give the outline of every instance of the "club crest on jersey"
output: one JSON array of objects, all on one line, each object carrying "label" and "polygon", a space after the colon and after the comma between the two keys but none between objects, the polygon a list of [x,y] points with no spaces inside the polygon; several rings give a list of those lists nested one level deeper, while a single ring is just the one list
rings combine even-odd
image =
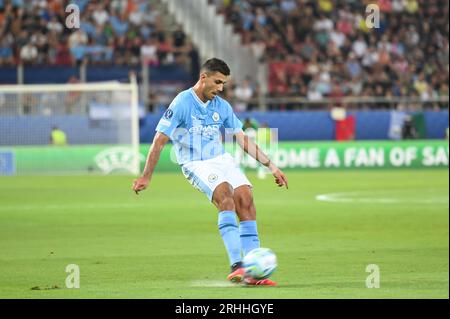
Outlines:
[{"label": "club crest on jersey", "polygon": [[219,113],[215,112],[214,113],[212,116],[212,119],[216,122],[218,122],[220,120],[220,116]]},{"label": "club crest on jersey", "polygon": [[217,182],[218,176],[217,174],[210,174],[208,178],[208,180],[210,183],[214,183],[216,180]]}]

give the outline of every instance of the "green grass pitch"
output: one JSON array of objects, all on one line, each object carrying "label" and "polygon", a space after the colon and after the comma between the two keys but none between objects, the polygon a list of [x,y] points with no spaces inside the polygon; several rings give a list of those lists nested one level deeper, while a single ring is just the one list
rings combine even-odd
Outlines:
[{"label": "green grass pitch", "polygon": [[[247,174],[253,183],[261,245],[275,250],[280,265],[272,278],[280,282],[278,287],[254,287],[234,286],[224,281],[229,269],[226,253],[217,228],[217,213],[205,196],[191,187],[181,174],[156,173],[149,189],[136,196],[131,190],[132,176],[0,177],[0,298],[296,298],[449,298],[449,197],[448,170],[396,170],[360,171],[287,172],[290,183],[290,190],[278,189],[271,179],[259,180],[251,173]],[[67,264],[77,264],[80,268],[80,289],[68,289],[65,284]],[[366,289],[367,267],[370,263],[378,265],[380,272],[380,288]]]}]

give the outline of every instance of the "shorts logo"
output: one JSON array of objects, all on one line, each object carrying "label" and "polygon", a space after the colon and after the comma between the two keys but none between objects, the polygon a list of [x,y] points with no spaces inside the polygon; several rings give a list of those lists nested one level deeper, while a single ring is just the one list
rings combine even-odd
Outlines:
[{"label": "shorts logo", "polygon": [[170,119],[173,115],[173,112],[170,108],[166,110],[164,114],[164,116],[166,119]]},{"label": "shorts logo", "polygon": [[208,178],[208,181],[211,183],[215,183],[213,182],[217,181],[218,177],[217,174],[210,174]]},{"label": "shorts logo", "polygon": [[214,112],[213,116],[212,114],[212,119],[216,122],[220,120],[220,117],[218,113],[216,112]]}]

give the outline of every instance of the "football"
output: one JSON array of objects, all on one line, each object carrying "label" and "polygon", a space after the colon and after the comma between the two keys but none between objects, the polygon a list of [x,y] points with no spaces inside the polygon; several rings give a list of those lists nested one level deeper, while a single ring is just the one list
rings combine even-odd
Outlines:
[{"label": "football", "polygon": [[246,275],[251,277],[255,279],[264,279],[269,277],[273,274],[277,267],[277,259],[275,253],[271,249],[267,248],[256,248],[248,253],[243,260]]}]

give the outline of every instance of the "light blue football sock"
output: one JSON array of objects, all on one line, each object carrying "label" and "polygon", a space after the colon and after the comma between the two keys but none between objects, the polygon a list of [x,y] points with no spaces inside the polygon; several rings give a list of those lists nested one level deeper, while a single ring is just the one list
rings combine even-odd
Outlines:
[{"label": "light blue football sock", "polygon": [[233,211],[224,211],[219,213],[218,222],[218,227],[229,257],[230,265],[241,261],[241,244],[240,237],[237,220],[237,214]]},{"label": "light blue football sock", "polygon": [[240,224],[240,236],[242,248],[244,255],[244,256],[249,252],[254,249],[260,247],[260,241],[258,236],[256,220],[251,220],[249,221],[241,221]]}]

